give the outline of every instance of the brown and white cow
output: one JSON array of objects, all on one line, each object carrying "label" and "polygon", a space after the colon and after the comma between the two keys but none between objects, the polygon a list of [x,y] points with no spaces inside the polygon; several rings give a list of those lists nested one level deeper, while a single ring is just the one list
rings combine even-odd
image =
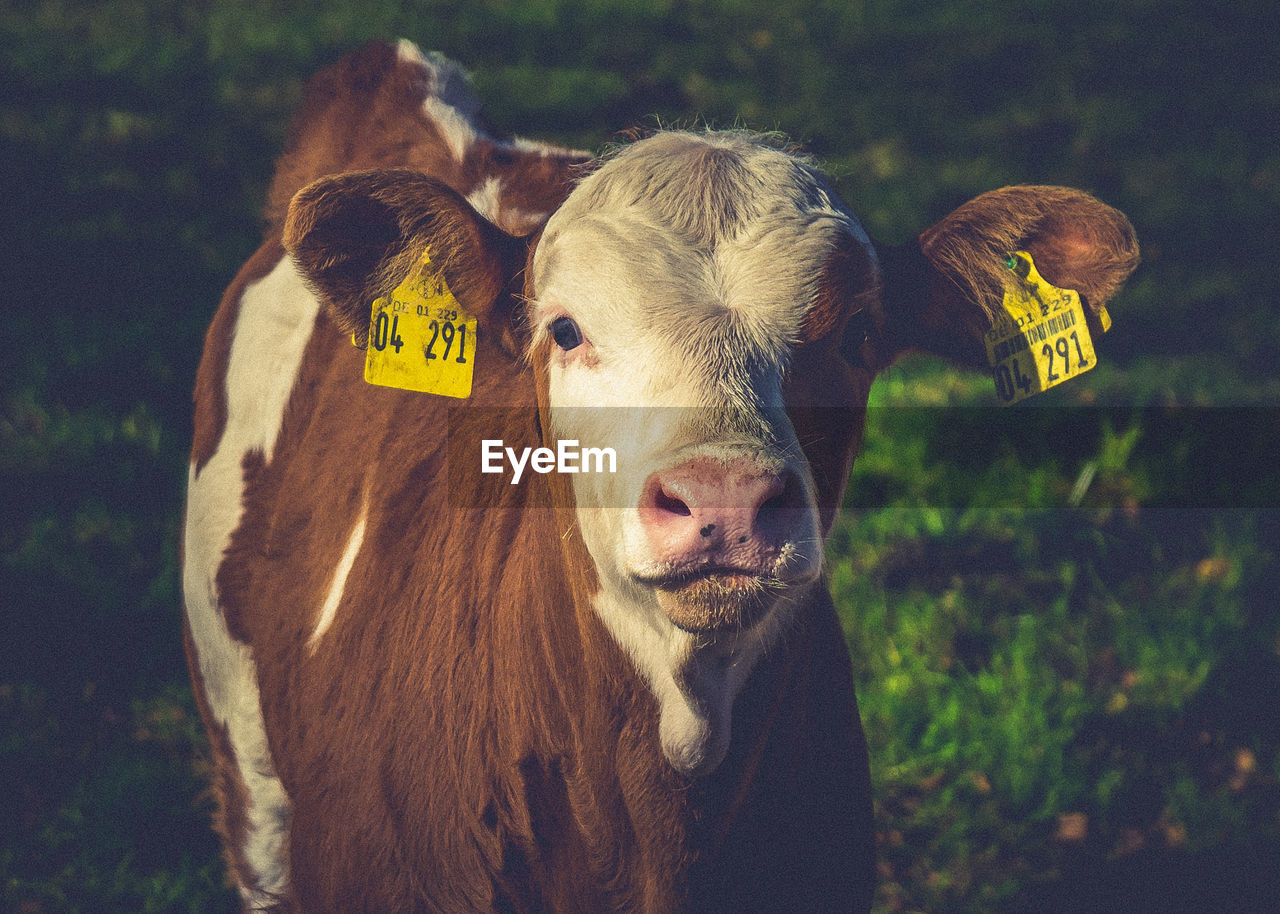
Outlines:
[{"label": "brown and white cow", "polygon": [[[573,151],[492,137],[475,122],[476,104],[455,65],[405,44],[367,46],[312,82],[271,193],[269,238],[228,289],[211,327],[198,378],[185,536],[186,649],[215,760],[220,832],[246,910],[433,912],[860,910],[870,905],[874,846],[868,767],[845,644],[822,575],[823,548],[858,444],[872,378],[904,349],[926,349],[979,368],[1006,252],[1027,248],[1050,281],[1082,290],[1092,320],[1137,262],[1134,235],[1123,215],[1074,190],[1008,187],[970,202],[903,250],[879,252],[812,165],[746,133],[657,133],[592,164]],[[365,384],[361,370],[371,302],[394,288],[426,250],[479,328],[473,395],[465,401]],[[617,451],[617,473],[526,473],[518,485],[477,475],[482,438],[520,450],[571,440]]]}]

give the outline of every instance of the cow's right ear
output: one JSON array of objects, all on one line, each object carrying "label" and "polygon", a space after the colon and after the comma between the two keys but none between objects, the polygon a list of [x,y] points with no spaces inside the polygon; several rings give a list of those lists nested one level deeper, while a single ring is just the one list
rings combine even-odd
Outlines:
[{"label": "cow's right ear", "polygon": [[427,248],[459,303],[510,348],[515,349],[509,285],[524,264],[526,243],[507,235],[477,214],[461,196],[444,184],[408,168],[344,173],[322,178],[301,189],[291,201],[284,224],[283,243],[309,285],[321,298],[338,327],[359,345],[366,345],[373,300],[389,295],[420,262]]},{"label": "cow's right ear", "polygon": [[983,338],[1002,306],[1008,258],[1015,251],[1030,252],[1041,275],[1054,286],[1080,292],[1087,322],[1094,335],[1105,330],[1104,306],[1139,263],[1137,236],[1124,214],[1079,190],[1048,186],[1013,186],[985,193],[964,204],[907,244],[896,247],[877,247],[882,287],[882,312],[879,327],[867,333],[865,342],[846,336],[846,352],[855,352],[854,344],[860,345],[864,360],[877,370],[891,364],[903,351],[918,350],[940,355],[962,366],[980,370],[988,368]]}]

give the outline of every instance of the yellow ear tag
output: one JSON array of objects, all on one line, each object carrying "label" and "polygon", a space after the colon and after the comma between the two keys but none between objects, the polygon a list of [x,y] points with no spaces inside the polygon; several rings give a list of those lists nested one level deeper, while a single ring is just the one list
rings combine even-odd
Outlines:
[{"label": "yellow ear tag", "polygon": [[371,384],[460,398],[469,398],[472,388],[477,326],[476,318],[464,310],[450,291],[442,274],[433,268],[429,251],[424,251],[420,262],[390,296],[373,301],[364,374],[365,380]]},{"label": "yellow ear tag", "polygon": [[[1011,255],[1007,264],[1010,268],[1003,304],[1003,311],[985,337],[988,360],[993,372],[998,396],[1003,404],[1010,405],[1055,386],[1092,368],[1096,358],[1078,291],[1055,288],[1040,276],[1030,255],[1020,251]],[[1110,325],[1109,315],[1101,314],[1104,328]]]}]

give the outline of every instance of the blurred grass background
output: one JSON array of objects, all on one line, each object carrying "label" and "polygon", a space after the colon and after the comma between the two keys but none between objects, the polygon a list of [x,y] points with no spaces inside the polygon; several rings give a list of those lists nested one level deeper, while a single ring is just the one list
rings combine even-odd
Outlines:
[{"label": "blurred grass background", "polygon": [[1063,183],[1094,192],[1132,217],[1143,243],[1145,262],[1112,309],[1117,326],[1098,343],[1099,369],[1020,408],[995,411],[990,381],[912,359],[877,382],[864,453],[829,548],[831,579],[855,663],[877,790],[882,911],[1266,911],[1280,894],[1280,591],[1276,406],[1280,399],[1280,320],[1274,279],[1280,234],[1280,46],[1270,3],[915,0],[513,0],[272,4],[255,0],[6,0],[0,7],[0,498],[0,906],[14,912],[231,911],[202,788],[204,748],[181,661],[177,548],[193,379],[203,332],[224,286],[260,238],[259,207],[289,117],[308,75],[370,38],[408,37],[471,68],[490,119],[501,129],[596,149],[633,124],[708,122],[784,131],[823,161],[874,237],[898,243],[975,194],[1010,182]]}]

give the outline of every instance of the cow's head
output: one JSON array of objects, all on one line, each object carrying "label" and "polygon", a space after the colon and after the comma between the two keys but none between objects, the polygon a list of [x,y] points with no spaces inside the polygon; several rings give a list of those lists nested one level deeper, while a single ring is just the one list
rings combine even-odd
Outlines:
[{"label": "cow's head", "polygon": [[952,214],[904,250],[877,253],[858,223],[811,165],[751,135],[662,133],[624,148],[589,172],[532,240],[503,236],[449,189],[417,173],[398,171],[366,172],[323,179],[297,194],[286,225],[285,244],[344,331],[365,334],[371,301],[394,286],[429,243],[454,293],[510,358],[530,359],[547,437],[616,450],[618,473],[582,473],[571,477],[576,520],[600,581],[594,602],[600,617],[651,687],[659,703],[663,752],[679,771],[702,774],[716,767],[727,749],[732,702],[761,654],[782,636],[821,579],[823,545],[860,439],[863,412],[873,376],[908,348],[928,349],[975,368],[985,365],[981,340],[999,300],[1004,257],[1012,250],[1029,249],[1049,280],[1080,290],[1094,316],[1136,263],[1136,245],[1125,217],[1080,192],[1054,188],[1010,188],[984,195]]}]

